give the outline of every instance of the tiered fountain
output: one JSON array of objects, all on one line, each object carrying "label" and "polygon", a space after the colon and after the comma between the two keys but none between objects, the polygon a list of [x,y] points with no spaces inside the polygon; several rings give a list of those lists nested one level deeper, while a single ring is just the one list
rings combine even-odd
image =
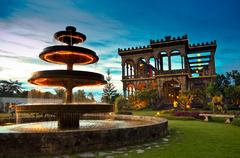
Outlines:
[{"label": "tiered fountain", "polygon": [[[35,72],[28,81],[33,84],[41,86],[58,86],[66,88],[65,104],[35,104],[17,105],[16,108],[17,117],[20,118],[18,124],[12,125],[0,126],[0,142],[5,145],[0,145],[0,157],[10,156],[15,157],[22,157],[26,155],[45,154],[63,154],[75,152],[86,151],[97,149],[102,149],[126,146],[155,139],[166,135],[167,131],[168,123],[166,119],[157,117],[122,115],[108,115],[108,112],[113,111],[113,106],[109,104],[97,103],[72,103],[72,89],[75,87],[84,86],[105,84],[106,82],[101,74],[91,72],[79,71],[73,71],[73,64],[90,64],[98,61],[98,56],[91,50],[81,47],[72,46],[75,44],[80,43],[86,40],[86,36],[76,31],[75,27],[68,26],[65,31],[56,32],[54,38],[68,45],[47,46],[40,55],[40,58],[48,62],[67,65],[67,70],[52,70]],[[51,121],[41,120],[36,122],[38,118],[34,118],[33,122],[27,123],[21,120],[22,113],[44,113],[52,119]],[[102,114],[94,114],[96,113],[104,113]]]},{"label": "tiered fountain", "polygon": [[[28,82],[41,86],[58,86],[66,88],[65,103],[63,104],[48,104],[20,105],[16,107],[16,112],[18,116],[21,113],[38,113],[53,114],[56,116],[58,123],[58,128],[79,128],[79,118],[81,114],[85,113],[108,112],[113,112],[113,106],[109,104],[95,104],[93,103],[89,104],[79,103],[81,104],[72,103],[72,89],[75,87],[86,86],[99,85],[107,83],[106,82],[103,75],[97,73],[82,71],[77,71],[73,70],[73,65],[76,64],[83,65],[90,64],[94,63],[98,61],[98,57],[95,52],[89,49],[81,47],[73,46],[73,45],[86,41],[86,37],[83,33],[76,32],[76,28],[72,26],[67,26],[65,31],[60,31],[54,34],[54,38],[59,41],[68,44],[66,45],[59,45],[51,46],[46,48],[40,53],[39,57],[43,60],[53,63],[58,64],[67,64],[67,70],[53,70],[39,71],[34,73]],[[21,121],[19,117],[19,122]]]}]

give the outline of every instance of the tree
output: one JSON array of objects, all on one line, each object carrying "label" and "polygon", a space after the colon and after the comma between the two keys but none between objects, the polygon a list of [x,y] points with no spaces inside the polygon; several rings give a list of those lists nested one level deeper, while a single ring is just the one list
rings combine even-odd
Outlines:
[{"label": "tree", "polygon": [[240,104],[240,86],[236,86],[232,85],[230,86],[224,89],[226,90],[224,91],[226,99],[230,104],[237,105],[239,106]]},{"label": "tree", "polygon": [[111,104],[114,103],[114,99],[113,101],[114,97],[118,94],[116,92],[118,91],[116,90],[114,85],[111,81],[112,78],[111,75],[110,69],[107,70],[107,74],[106,81],[107,79],[107,84],[104,86],[103,91],[102,100],[101,98],[102,102],[106,102]]},{"label": "tree", "polygon": [[55,90],[54,88],[56,95],[56,97],[62,99],[65,97],[65,90],[62,88],[56,88]]},{"label": "tree", "polygon": [[147,87],[141,90],[137,90],[134,94],[135,95],[129,96],[129,102],[130,106],[136,109],[142,109],[150,107],[152,107],[156,104],[157,98],[157,89],[153,88],[152,87],[151,85],[147,85]]},{"label": "tree", "polygon": [[240,72],[237,71],[239,70],[232,70],[231,72],[227,72],[227,76],[230,81],[232,80],[233,81],[233,85],[237,86],[240,85]]},{"label": "tree", "polygon": [[17,81],[8,80],[10,81],[4,80],[0,80],[0,96],[3,97],[15,97],[19,95],[20,94],[22,90],[21,89],[21,83],[16,80]]},{"label": "tree", "polygon": [[191,104],[193,99],[193,95],[189,92],[183,92],[179,94],[177,98],[177,102],[179,107],[185,111],[186,111],[191,108]]},{"label": "tree", "polygon": [[95,102],[95,100],[93,94],[91,92],[86,95],[85,91],[83,90],[79,90],[75,92],[74,91],[73,98],[74,102],[86,102],[84,103],[91,102]]},{"label": "tree", "polygon": [[207,87],[206,91],[209,97],[211,98],[217,95],[222,95],[221,88],[220,89],[219,84],[215,83],[210,83]]},{"label": "tree", "polygon": [[87,96],[87,97],[91,102],[95,102],[95,99],[93,93],[89,92]]}]

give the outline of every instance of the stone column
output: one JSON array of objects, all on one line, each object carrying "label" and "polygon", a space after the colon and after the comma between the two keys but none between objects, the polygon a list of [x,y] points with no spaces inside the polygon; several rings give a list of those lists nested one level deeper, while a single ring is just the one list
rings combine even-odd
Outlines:
[{"label": "stone column", "polygon": [[122,79],[126,78],[125,77],[125,63],[122,63]]},{"label": "stone column", "polygon": [[182,69],[184,69],[183,56],[181,56],[181,63]]},{"label": "stone column", "polygon": [[137,69],[138,65],[136,64],[134,64],[134,78],[137,78],[138,76],[138,70]]},{"label": "stone column", "polygon": [[126,68],[127,74],[127,78],[129,78],[129,64],[127,63],[126,62],[127,66],[127,70]]},{"label": "stone column", "polygon": [[[146,61],[147,65],[145,69],[145,77],[149,77],[149,59],[148,57]],[[147,68],[147,72],[146,70]]]},{"label": "stone column", "polygon": [[163,71],[163,58],[164,57],[160,56],[160,71]]},{"label": "stone column", "polygon": [[127,83],[123,82],[123,92],[125,99],[127,97],[126,90],[126,84]]},{"label": "stone column", "polygon": [[132,71],[132,65],[130,63],[130,78],[133,78],[132,74],[133,76]]},{"label": "stone column", "polygon": [[168,54],[168,69],[171,70],[171,56],[172,55]]},{"label": "stone column", "polygon": [[213,52],[211,52],[211,69],[212,75],[215,75],[216,74],[215,65],[215,58],[213,54]]}]

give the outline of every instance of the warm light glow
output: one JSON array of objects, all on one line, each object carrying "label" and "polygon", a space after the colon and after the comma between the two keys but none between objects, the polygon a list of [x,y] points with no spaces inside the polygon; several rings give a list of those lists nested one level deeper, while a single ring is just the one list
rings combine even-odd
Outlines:
[{"label": "warm light glow", "polygon": [[157,112],[157,115],[160,115],[160,112]]},{"label": "warm light glow", "polygon": [[200,71],[196,70],[196,74],[197,73]]},{"label": "warm light glow", "polygon": [[197,55],[198,57],[202,55],[200,54],[199,52]]},{"label": "warm light glow", "polygon": [[56,52],[50,52],[43,55],[43,59],[49,62],[51,62],[59,64],[66,64],[67,62],[53,60],[52,61],[51,56],[56,55],[63,55],[61,56],[68,55],[72,55],[79,56],[79,58],[89,59],[87,60],[89,61],[83,62],[77,62],[73,64],[89,64],[93,62],[94,60],[94,58],[90,55],[82,53],[76,52],[62,51],[58,51]]},{"label": "warm light glow", "polygon": [[33,84],[40,85],[46,85],[44,84],[47,80],[47,78],[39,78],[41,79],[37,79],[33,81]]},{"label": "warm light glow", "polygon": [[202,59],[198,59],[198,62],[202,61],[200,60]]},{"label": "warm light glow", "polygon": [[58,36],[57,39],[60,40],[61,38],[68,37],[76,39],[80,39],[81,41],[82,42],[83,42],[83,38],[79,36],[69,35],[60,35],[62,36]]}]

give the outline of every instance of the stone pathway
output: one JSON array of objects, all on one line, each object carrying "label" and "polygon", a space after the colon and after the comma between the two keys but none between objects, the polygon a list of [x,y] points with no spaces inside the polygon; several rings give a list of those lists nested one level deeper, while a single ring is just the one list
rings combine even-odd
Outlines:
[{"label": "stone pathway", "polygon": [[[109,151],[90,152],[88,152],[80,153],[73,157],[86,158],[93,158],[99,156],[97,157],[104,158],[114,158],[114,156],[118,155],[122,155],[128,158],[129,154],[134,153],[141,154],[145,152],[148,152],[154,149],[164,150],[167,147],[171,137],[171,135],[167,135],[167,136],[163,138],[153,142],[143,143],[145,144],[131,146],[119,148]],[[67,155],[63,155],[61,156],[56,156],[52,158],[71,158],[71,156]]]}]

